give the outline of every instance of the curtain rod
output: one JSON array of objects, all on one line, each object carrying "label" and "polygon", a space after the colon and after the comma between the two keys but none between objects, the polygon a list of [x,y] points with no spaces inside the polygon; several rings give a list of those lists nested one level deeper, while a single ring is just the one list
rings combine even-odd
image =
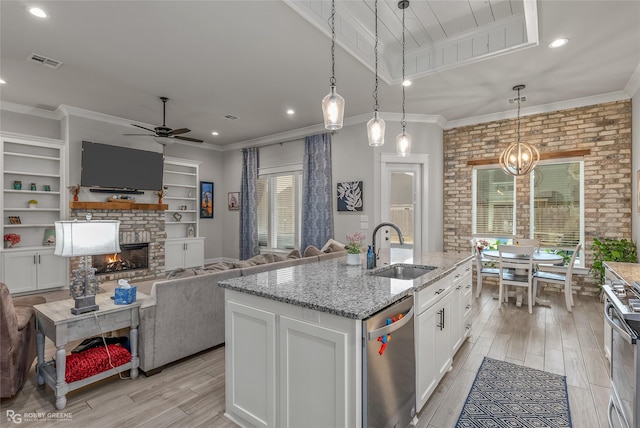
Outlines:
[{"label": "curtain rod", "polygon": [[321,132],[319,133],[317,132],[309,134],[304,134],[295,138],[291,138],[286,140],[263,144],[261,145],[251,146],[247,148],[258,148],[271,146],[276,145],[281,145],[285,143],[294,142],[294,141],[303,140],[307,137],[316,135],[320,135],[326,133],[328,133],[332,135],[338,133],[335,131],[331,131],[333,132]]}]

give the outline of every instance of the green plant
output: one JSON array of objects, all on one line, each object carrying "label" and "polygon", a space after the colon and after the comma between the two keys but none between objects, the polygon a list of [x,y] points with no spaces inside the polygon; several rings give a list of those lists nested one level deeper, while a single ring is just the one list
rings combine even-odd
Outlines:
[{"label": "green plant", "polygon": [[606,238],[602,239],[594,238],[592,250],[594,260],[591,268],[591,272],[599,287],[604,283],[605,275],[604,261],[627,262],[637,263],[637,251],[636,246],[633,241],[629,241],[625,239],[616,239]]},{"label": "green plant", "polygon": [[347,243],[345,246],[345,250],[350,254],[360,254],[362,246],[366,238],[365,235],[360,232],[356,232],[350,235],[346,235]]},{"label": "green plant", "polygon": [[28,201],[28,204],[38,204],[38,201],[34,199],[32,199]]}]

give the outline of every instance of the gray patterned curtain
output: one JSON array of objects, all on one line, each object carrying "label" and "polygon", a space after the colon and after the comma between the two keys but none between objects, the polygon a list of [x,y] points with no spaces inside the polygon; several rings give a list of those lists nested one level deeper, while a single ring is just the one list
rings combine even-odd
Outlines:
[{"label": "gray patterned curtain", "polygon": [[333,235],[332,175],[331,160],[331,136],[327,133],[305,137],[305,145],[303,163],[302,217],[301,230],[302,228],[301,252],[309,245],[313,245],[320,249]]},{"label": "gray patterned curtain", "polygon": [[241,151],[243,156],[240,201],[240,235],[239,256],[240,260],[245,260],[259,254],[257,211],[257,200],[256,185],[258,173],[258,153],[257,148],[246,148]]}]

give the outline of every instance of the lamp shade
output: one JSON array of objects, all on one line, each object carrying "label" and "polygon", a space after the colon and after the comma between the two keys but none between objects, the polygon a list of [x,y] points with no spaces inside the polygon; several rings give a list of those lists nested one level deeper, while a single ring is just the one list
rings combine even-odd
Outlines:
[{"label": "lamp shade", "polygon": [[120,221],[61,221],[55,222],[56,240],[56,246],[53,254],[64,257],[72,257],[116,253],[120,252],[119,237]]}]

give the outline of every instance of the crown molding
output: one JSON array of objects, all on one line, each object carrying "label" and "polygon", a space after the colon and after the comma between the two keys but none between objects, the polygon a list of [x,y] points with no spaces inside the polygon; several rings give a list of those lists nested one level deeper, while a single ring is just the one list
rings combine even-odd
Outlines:
[{"label": "crown molding", "polygon": [[[557,111],[583,107],[593,105],[630,99],[630,97],[626,92],[621,91],[580,98],[524,108],[521,109],[520,116],[526,116]],[[448,121],[443,128],[446,130],[460,127],[501,120],[515,118],[517,114],[515,109],[508,111],[456,120]]]},{"label": "crown molding", "polygon": [[18,113],[24,114],[55,120],[60,120],[62,119],[57,112],[57,110],[53,111],[14,103],[5,101],[0,101],[0,110],[8,111]]},{"label": "crown molding", "polygon": [[626,93],[631,97],[633,97],[637,94],[640,89],[640,62],[632,74],[629,80],[625,86],[623,90]]}]

